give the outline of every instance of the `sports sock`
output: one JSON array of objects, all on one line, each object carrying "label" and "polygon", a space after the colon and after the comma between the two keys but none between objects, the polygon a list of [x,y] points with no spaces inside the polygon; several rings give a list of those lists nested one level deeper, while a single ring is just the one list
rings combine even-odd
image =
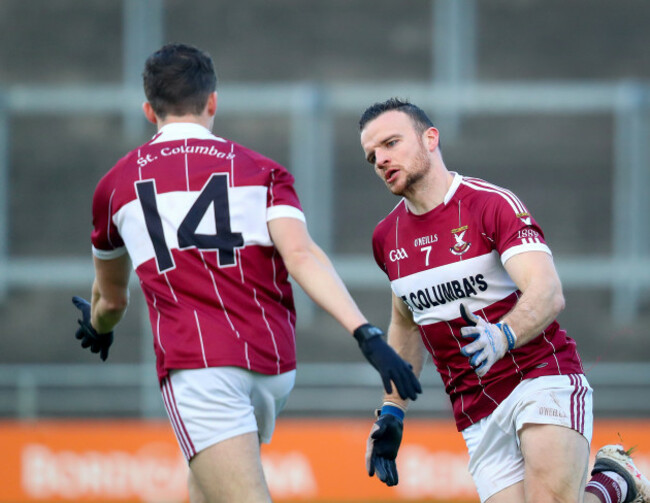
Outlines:
[{"label": "sports sock", "polygon": [[627,495],[627,482],[619,475],[611,470],[594,474],[586,486],[585,491],[595,495],[602,503],[622,503]]}]

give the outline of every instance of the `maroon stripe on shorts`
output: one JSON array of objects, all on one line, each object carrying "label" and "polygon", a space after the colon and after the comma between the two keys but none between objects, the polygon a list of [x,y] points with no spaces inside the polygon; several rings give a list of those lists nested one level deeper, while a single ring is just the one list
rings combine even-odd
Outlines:
[{"label": "maroon stripe on shorts", "polygon": [[571,411],[571,427],[575,430],[584,435],[585,407],[585,399],[587,392],[587,388],[584,384],[581,376],[574,374],[570,374],[569,377],[571,384],[575,387],[571,395],[570,403]]},{"label": "maroon stripe on shorts", "polygon": [[186,429],[177,407],[171,381],[169,377],[165,377],[162,384],[162,394],[165,407],[179,444],[184,455],[188,461],[196,454],[196,450]]}]

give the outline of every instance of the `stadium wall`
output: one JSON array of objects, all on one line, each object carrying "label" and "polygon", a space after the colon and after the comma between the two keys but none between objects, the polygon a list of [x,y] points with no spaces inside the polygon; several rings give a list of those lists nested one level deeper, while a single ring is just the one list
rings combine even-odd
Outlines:
[{"label": "stadium wall", "polygon": [[[0,443],[4,450],[0,468],[0,503],[64,502],[185,502],[187,468],[167,421],[72,421],[0,422]],[[369,420],[331,419],[280,419],[272,443],[262,448],[263,464],[274,501],[299,502],[441,501],[450,502],[478,501],[473,484],[467,470],[467,456],[462,438],[451,422],[414,419],[407,422],[398,462],[400,483],[391,489],[365,473],[364,460],[366,438],[371,424]],[[596,420],[593,446],[633,440],[637,447],[634,460],[642,471],[650,472],[650,421],[632,420]]]}]

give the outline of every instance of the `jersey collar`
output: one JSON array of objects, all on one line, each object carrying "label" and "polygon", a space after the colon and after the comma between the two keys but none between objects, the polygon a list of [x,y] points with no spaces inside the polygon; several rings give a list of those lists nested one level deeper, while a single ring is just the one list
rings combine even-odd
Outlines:
[{"label": "jersey collar", "polygon": [[214,135],[207,129],[201,125],[193,123],[170,123],[162,127],[154,137],[152,143],[156,143],[181,140],[190,139],[207,139],[225,142],[223,138],[218,137]]},{"label": "jersey collar", "polygon": [[463,177],[459,174],[455,172],[451,172],[454,176],[452,183],[443,200],[443,204],[447,205],[455,194],[457,190],[462,182]]},{"label": "jersey collar", "polygon": [[404,196],[400,201],[397,206],[401,205],[402,203],[407,213],[419,217],[427,215],[436,209],[442,206],[446,206],[451,200],[454,196],[461,184],[463,179],[461,175],[455,172],[451,171],[450,173],[454,176],[451,184],[443,199],[442,203],[438,205],[427,212],[422,214],[413,213],[409,206],[408,200]]}]

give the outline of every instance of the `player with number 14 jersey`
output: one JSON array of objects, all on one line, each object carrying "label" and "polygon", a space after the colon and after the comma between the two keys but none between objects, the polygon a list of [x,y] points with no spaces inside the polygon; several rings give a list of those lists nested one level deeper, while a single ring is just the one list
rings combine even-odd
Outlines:
[{"label": "player with number 14 jersey", "polygon": [[128,251],[144,292],[154,333],[154,343],[159,379],[164,378],[170,369],[235,366],[266,374],[279,374],[295,369],[295,310],[286,268],[269,236],[267,221],[281,217],[304,218],[293,184],[293,176],[281,165],[245,147],[216,136],[198,124],[172,123],[164,126],[152,140],[127,154],[101,179],[94,194],[92,243],[94,255],[103,259],[115,258]]}]

